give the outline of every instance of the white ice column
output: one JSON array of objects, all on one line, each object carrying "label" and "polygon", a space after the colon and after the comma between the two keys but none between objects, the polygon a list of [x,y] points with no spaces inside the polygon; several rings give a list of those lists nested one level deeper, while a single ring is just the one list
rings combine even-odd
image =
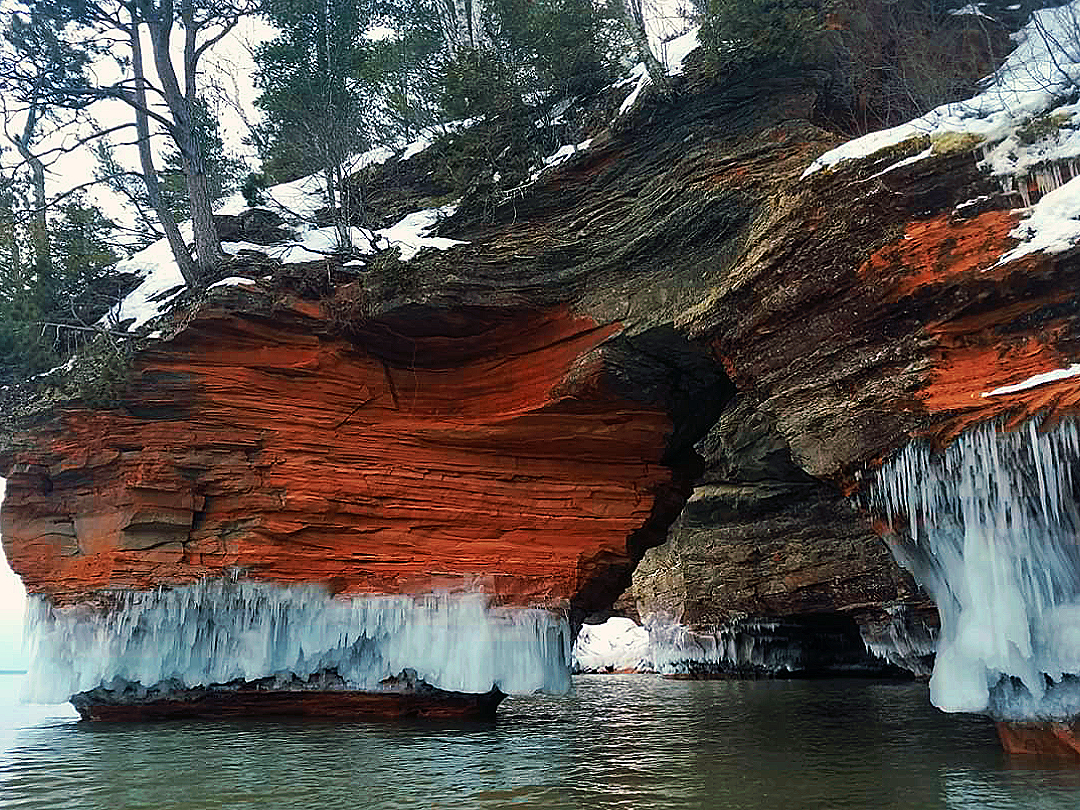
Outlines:
[{"label": "white ice column", "polygon": [[892,549],[937,603],[942,623],[931,686],[931,702],[947,711],[989,712],[1003,718],[1072,716],[1080,707],[1080,689],[1072,675],[1080,673],[1080,554],[1075,473],[1080,461],[1080,443],[1075,422],[1066,422],[1044,431],[1032,420],[1018,431],[1004,432],[995,425],[983,425],[961,435],[944,453],[935,453],[924,442],[911,443],[882,468],[871,489],[871,507],[887,513],[897,533]]},{"label": "white ice column", "polygon": [[349,689],[378,689],[380,681],[408,668],[432,686],[449,691],[484,693],[495,687],[508,694],[563,693],[569,688],[570,632],[566,618],[543,609],[494,608],[484,594],[438,594],[415,598],[404,596],[333,597],[316,585],[287,586],[249,581],[209,580],[170,590],[122,593],[108,609],[86,605],[58,608],[41,598],[31,599],[29,624],[31,654],[30,699],[41,702],[63,702],[76,693],[122,681],[151,686],[167,680],[186,687],[291,674],[303,677],[329,669],[335,669]]}]

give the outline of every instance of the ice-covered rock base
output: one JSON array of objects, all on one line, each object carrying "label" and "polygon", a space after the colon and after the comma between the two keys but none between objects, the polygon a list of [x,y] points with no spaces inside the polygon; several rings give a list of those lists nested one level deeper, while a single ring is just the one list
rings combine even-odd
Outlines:
[{"label": "ice-covered rock base", "polygon": [[333,597],[320,585],[287,586],[244,580],[217,579],[175,589],[105,595],[95,603],[58,608],[42,597],[32,597],[29,609],[30,666],[29,699],[35,702],[63,702],[78,694],[100,690],[120,694],[156,689],[163,696],[193,689],[234,684],[276,683],[278,692],[311,683],[312,676],[326,680],[316,691],[385,691],[394,680],[406,677],[444,692],[526,694],[539,691],[559,694],[569,690],[569,627],[565,618],[543,609],[495,608],[483,594],[436,594],[416,598],[404,596]]},{"label": "ice-covered rock base", "polygon": [[653,614],[644,619],[650,641],[650,654],[655,672],[674,677],[797,677],[850,674],[869,675],[898,675],[902,673],[886,660],[875,656],[863,641],[857,624],[850,617],[839,614],[824,614],[772,621],[738,620],[709,632],[692,631],[664,614]]},{"label": "ice-covered rock base", "polygon": [[893,551],[934,599],[942,616],[937,655],[930,685],[932,703],[945,711],[985,712],[1002,721],[1065,721],[1080,714],[1080,558],[1077,486],[1080,482],[1080,443],[1076,423],[1068,421],[1044,430],[1031,421],[1018,431],[1006,432],[987,424],[962,435],[942,454],[921,443],[910,444],[882,469],[872,488],[872,503],[894,522]]},{"label": "ice-covered rock base", "polygon": [[937,628],[927,624],[925,620],[911,611],[906,604],[886,606],[884,620],[868,622],[861,627],[861,634],[867,650],[873,656],[922,678],[931,676],[936,646]]},{"label": "ice-covered rock base", "polygon": [[653,671],[648,631],[629,618],[611,617],[604,624],[596,625],[584,624],[580,630],[572,651],[573,671],[583,673],[620,673]]},{"label": "ice-covered rock base", "polygon": [[399,676],[387,679],[375,690],[351,690],[334,671],[324,671],[305,678],[282,676],[188,688],[171,679],[149,688],[136,684],[112,682],[111,688],[100,687],[73,695],[70,701],[84,720],[121,722],[179,719],[218,719],[232,717],[302,716],[326,718],[359,719],[454,718],[491,719],[506,695],[496,688],[482,694],[451,692],[437,689],[417,679],[415,671],[405,670]]}]

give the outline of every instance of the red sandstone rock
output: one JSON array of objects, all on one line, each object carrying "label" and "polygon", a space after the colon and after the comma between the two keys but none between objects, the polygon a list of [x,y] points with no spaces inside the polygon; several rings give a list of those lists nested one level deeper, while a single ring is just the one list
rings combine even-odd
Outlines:
[{"label": "red sandstone rock", "polygon": [[999,721],[996,726],[1003,747],[1008,754],[1061,761],[1069,761],[1080,763],[1080,721],[1069,724],[1049,722],[1035,723],[1026,723]]},{"label": "red sandstone rock", "polygon": [[[668,575],[693,587],[664,589],[690,620],[832,612],[869,615],[896,601],[925,608],[925,600],[846,499],[883,458],[916,435],[947,438],[969,424],[1076,406],[1078,388],[1068,381],[999,398],[980,395],[1080,356],[1080,251],[997,265],[1018,219],[967,153],[937,155],[879,174],[925,146],[901,147],[801,180],[806,165],[837,138],[814,125],[817,91],[795,79],[722,87],[695,80],[691,64],[671,100],[640,104],[578,157],[543,177],[522,197],[492,211],[489,198],[468,198],[444,229],[470,244],[402,266],[374,264],[358,283],[302,298],[232,292],[136,359],[136,380],[121,409],[53,408],[0,455],[0,472],[10,477],[3,519],[5,549],[33,591],[76,602],[103,588],[151,588],[237,567],[260,579],[324,581],[336,593],[412,592],[478,584],[507,604],[609,605],[646,547],[659,541],[690,493],[689,476],[702,471],[698,496],[674,532]],[[777,464],[756,462],[739,429],[757,416]],[[966,220],[957,211],[974,197],[997,199],[1002,208]],[[692,459],[685,449],[714,425],[719,450]],[[708,346],[735,385],[720,380],[696,346]],[[322,264],[301,281],[314,289],[329,275]]]},{"label": "red sandstone rock", "polygon": [[606,393],[583,357],[617,331],[560,309],[471,320],[472,334],[458,338],[416,335],[412,365],[386,359],[363,345],[318,334],[320,324],[285,308],[272,320],[204,311],[175,338],[138,356],[130,408],[109,410],[67,409],[34,432],[34,444],[6,456],[7,496],[3,513],[4,549],[29,590],[65,603],[102,589],[147,589],[238,569],[252,577],[280,581],[326,581],[336,594],[421,593],[437,589],[486,589],[507,605],[565,605],[610,564],[630,566],[627,541],[650,517],[657,490],[671,485],[672,472],[660,462],[672,424],[666,413]]},{"label": "red sandstone rock", "polygon": [[277,691],[242,688],[237,690],[191,690],[181,698],[136,702],[114,702],[99,701],[80,695],[72,701],[83,720],[110,722],[136,722],[187,719],[220,719],[242,717],[287,717],[332,718],[339,720],[492,719],[505,695],[496,689],[482,695],[434,690],[422,693],[408,692],[309,691],[283,690]]}]

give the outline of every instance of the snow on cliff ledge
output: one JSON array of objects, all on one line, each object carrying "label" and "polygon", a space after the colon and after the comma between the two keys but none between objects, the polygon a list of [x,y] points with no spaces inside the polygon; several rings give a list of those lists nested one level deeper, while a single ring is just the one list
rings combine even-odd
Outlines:
[{"label": "snow on cliff ledge", "polygon": [[[256,250],[287,264],[318,260],[334,253],[338,237],[334,227],[314,227],[303,224],[326,206],[323,181],[317,174],[268,188],[264,193],[268,208],[282,215],[286,222],[297,231],[297,239],[270,246],[223,242],[222,249],[227,254],[235,254],[242,250]],[[173,296],[184,288],[184,281],[166,239],[161,239],[117,265],[117,270],[139,274],[144,280],[105,317],[112,324],[129,322],[128,329],[138,328],[166,310]],[[402,261],[409,261],[423,248],[445,250],[463,242],[428,235],[441,219],[453,214],[455,205],[412,212],[392,226],[372,232],[359,228],[351,228],[354,252],[369,253],[389,247],[399,247]],[[474,119],[425,128],[413,142],[398,144],[402,160],[407,160],[430,146],[440,134],[470,127]],[[351,171],[387,162],[398,153],[391,147],[380,146],[355,157],[350,163]],[[215,210],[216,214],[238,214],[250,207],[240,194],[236,194],[221,202]],[[189,243],[192,237],[191,224],[181,224],[181,234]],[[232,283],[241,284],[249,280],[234,278]]]},{"label": "snow on cliff ledge", "polygon": [[[981,143],[979,165],[1000,181],[1005,192],[1018,192],[1029,212],[1013,234],[1022,243],[1001,259],[1008,262],[1033,251],[1060,252],[1080,241],[1080,104],[1075,100],[1080,93],[1080,0],[1036,12],[1029,23],[1014,36],[1019,45],[996,73],[984,80],[984,91],[969,100],[944,105],[913,121],[852,140],[820,156],[804,171],[803,178],[846,161],[867,157],[916,137],[929,135],[932,147],[915,156],[897,162],[876,176],[934,154],[936,145],[970,138],[973,144]],[[1029,177],[1043,195],[1034,205],[1030,205]]]}]

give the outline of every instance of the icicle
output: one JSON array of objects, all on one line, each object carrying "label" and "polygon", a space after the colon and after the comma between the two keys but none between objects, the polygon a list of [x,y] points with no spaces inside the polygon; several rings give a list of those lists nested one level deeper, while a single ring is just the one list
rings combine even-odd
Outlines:
[{"label": "icicle", "polygon": [[886,606],[887,620],[860,628],[862,639],[867,651],[875,657],[907,670],[918,676],[929,676],[932,672],[927,662],[935,652],[935,632],[913,616],[905,604]]},{"label": "icicle", "polygon": [[796,671],[804,666],[804,651],[801,643],[789,641],[783,634],[774,634],[780,626],[777,622],[745,620],[736,621],[712,631],[694,632],[665,614],[655,613],[644,617],[644,624],[649,636],[649,651],[653,670],[666,674],[681,674],[713,670],[750,670],[774,673]]},{"label": "icicle", "polygon": [[1024,207],[1030,207],[1032,203],[1029,184],[1027,176],[1021,176],[1017,185],[1017,190],[1021,197]]},{"label": "icicle", "polygon": [[430,685],[449,691],[483,693],[496,686],[508,694],[563,693],[569,688],[569,628],[565,619],[541,609],[491,608],[483,594],[336,598],[317,586],[286,586],[248,581],[205,580],[184,588],[125,594],[110,611],[83,606],[56,608],[40,597],[31,598],[29,617],[31,656],[29,699],[38,702],[63,702],[73,695],[117,680],[149,686],[172,680],[185,687],[263,678],[287,672],[302,677],[334,668],[350,689],[377,689],[380,681],[410,667]]},{"label": "icicle", "polygon": [[[909,568],[938,604],[942,625],[931,688],[932,702],[946,711],[990,711],[999,716],[1056,716],[1067,714],[1074,701],[1080,706],[1080,688],[1073,689],[1066,675],[1080,673],[1080,547],[1077,542],[1078,517],[1072,483],[1072,466],[1079,463],[1077,424],[1068,421],[1041,433],[1033,422],[1021,431],[1003,433],[991,424],[965,433],[943,454],[933,454],[924,443],[911,443],[881,470],[871,489],[871,505],[908,528],[912,545],[892,544],[898,560]],[[1012,688],[1010,677],[1023,685],[1022,691]]]}]

